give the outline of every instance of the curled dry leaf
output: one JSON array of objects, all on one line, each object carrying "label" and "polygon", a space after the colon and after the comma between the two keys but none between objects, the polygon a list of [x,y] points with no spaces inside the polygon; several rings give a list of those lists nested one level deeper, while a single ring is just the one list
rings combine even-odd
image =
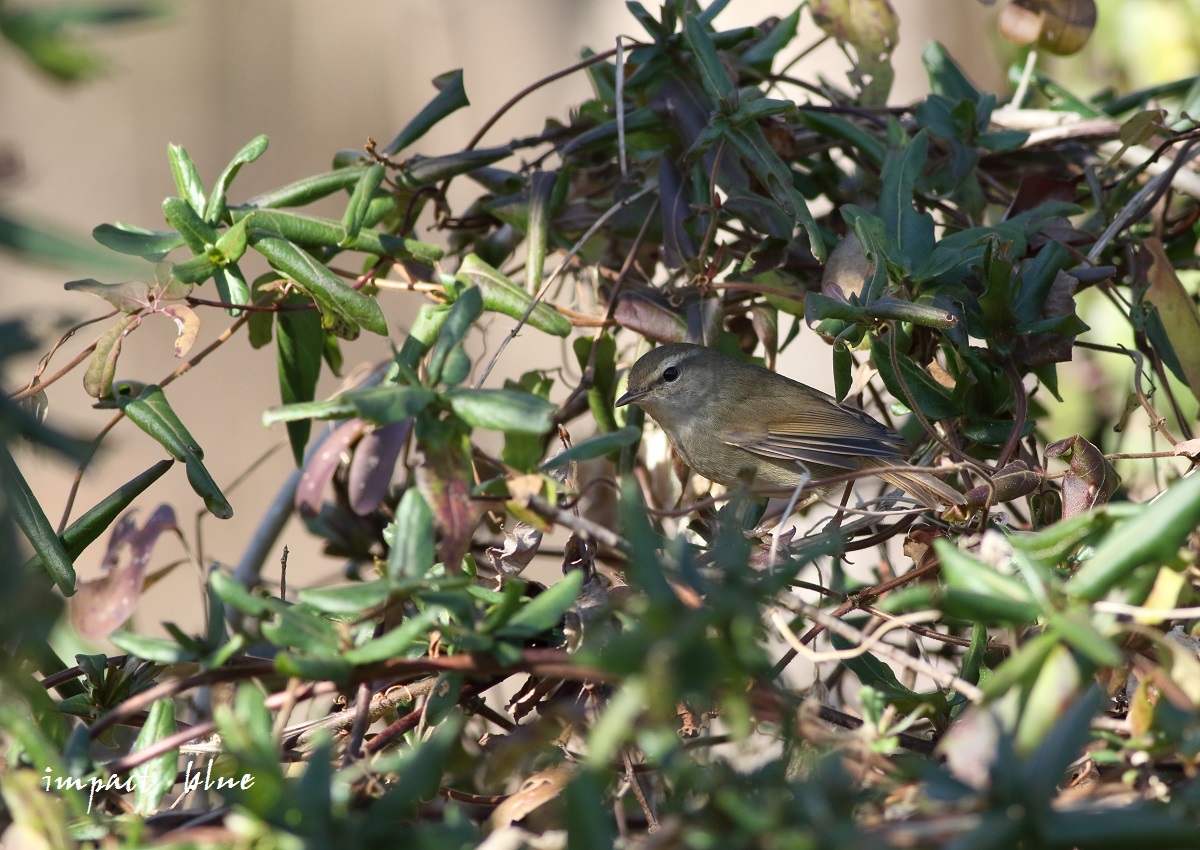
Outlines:
[{"label": "curled dry leaf", "polygon": [[1070,518],[1107,502],[1122,481],[1111,464],[1098,448],[1080,436],[1076,436],[1058,441],[1047,446],[1044,454],[1049,458],[1061,458],[1069,463],[1069,470],[1062,484],[1064,519]]},{"label": "curled dry leaf", "polygon": [[1186,456],[1190,458],[1195,458],[1200,455],[1200,439],[1191,439],[1177,443],[1173,448],[1173,453],[1178,456]]},{"label": "curled dry leaf", "polygon": [[572,771],[564,765],[557,765],[538,772],[524,781],[518,791],[507,798],[496,808],[490,820],[493,829],[500,829],[521,821],[536,809],[556,799],[562,792],[572,776]]},{"label": "curled dry leaf", "polygon": [[175,321],[177,328],[177,335],[174,349],[174,353],[177,358],[185,357],[196,341],[200,328],[200,320],[198,315],[188,306],[184,304],[170,304],[162,307],[160,311]]},{"label": "curled dry leaf", "polygon": [[984,484],[973,488],[965,494],[968,505],[982,506],[986,504],[997,504],[1010,501],[1029,495],[1037,490],[1043,480],[1043,474],[1039,471],[1030,469],[1028,463],[1018,460],[1007,465],[994,476],[990,486]]},{"label": "curled dry leaf", "polygon": [[491,565],[499,573],[505,576],[516,576],[526,569],[537,552],[543,537],[543,532],[523,522],[517,522],[513,528],[504,528],[505,540],[503,547],[492,547],[487,550],[486,554]]},{"label": "curled dry leaf", "polygon": [[85,391],[93,398],[102,399],[109,397],[112,393],[116,365],[126,334],[140,323],[140,315],[124,315],[115,323],[98,339],[83,379]]},{"label": "curled dry leaf", "polygon": [[[72,624],[81,636],[93,639],[106,638],[131,616],[136,608],[143,588],[146,568],[158,537],[165,531],[178,532],[174,510],[166,504],[159,506],[139,530],[134,511],[127,512],[113,527],[103,564],[108,573],[101,578],[81,583],[76,594],[69,600],[69,616]],[[129,561],[123,566],[118,566],[124,548],[129,548]]]}]

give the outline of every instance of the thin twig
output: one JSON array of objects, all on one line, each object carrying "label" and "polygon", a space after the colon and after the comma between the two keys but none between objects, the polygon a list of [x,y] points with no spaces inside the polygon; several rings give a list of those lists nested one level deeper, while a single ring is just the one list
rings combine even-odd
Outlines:
[{"label": "thin twig", "polygon": [[[874,653],[902,667],[926,676],[943,687],[951,688],[972,702],[980,702],[983,698],[983,691],[976,686],[952,674],[939,669],[921,659],[915,658],[900,650],[887,644],[878,644],[873,647]],[[812,605],[799,600],[792,601],[800,614],[813,620],[824,628],[856,643],[864,643],[870,640],[869,636],[838,618]]]},{"label": "thin twig", "polygon": [[616,203],[602,214],[587,230],[565,256],[560,264],[548,278],[531,301],[528,307],[510,334],[503,338],[495,353],[488,363],[475,385],[477,389],[481,387],[509,343],[515,338],[546,294],[550,287],[564,270],[569,267],[571,261],[591,237],[596,232],[614,215],[625,207],[657,189],[657,182],[651,182],[638,191]]},{"label": "thin twig", "polygon": [[[544,77],[521,90],[506,101],[483,125],[472,137],[463,150],[470,151],[481,141],[483,137],[510,109],[527,96],[545,85],[615,56],[617,51],[613,49],[586,58],[572,65]],[[630,42],[636,44],[640,42]]]}]

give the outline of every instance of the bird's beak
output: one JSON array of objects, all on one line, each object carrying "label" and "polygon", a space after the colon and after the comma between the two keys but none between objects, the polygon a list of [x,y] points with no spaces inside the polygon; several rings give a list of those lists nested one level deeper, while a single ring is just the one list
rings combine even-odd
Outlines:
[{"label": "bird's beak", "polygon": [[615,407],[621,407],[636,401],[648,394],[646,390],[641,391],[629,391],[616,400]]}]

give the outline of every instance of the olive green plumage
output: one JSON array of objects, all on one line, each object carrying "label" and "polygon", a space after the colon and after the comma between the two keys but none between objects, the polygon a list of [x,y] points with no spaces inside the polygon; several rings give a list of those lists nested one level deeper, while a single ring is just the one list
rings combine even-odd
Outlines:
[{"label": "olive green plumage", "polygon": [[629,372],[628,391],[616,405],[635,403],[662,426],[675,450],[694,471],[717,483],[732,487],[751,474],[755,487],[784,493],[792,490],[802,481],[805,469],[815,483],[850,470],[869,470],[934,509],[965,502],[962,494],[930,474],[890,471],[900,465],[908,447],[899,435],[861,410],[839,403],[824,393],[769,370],[698,345],[675,343],[660,346],[639,359]]}]

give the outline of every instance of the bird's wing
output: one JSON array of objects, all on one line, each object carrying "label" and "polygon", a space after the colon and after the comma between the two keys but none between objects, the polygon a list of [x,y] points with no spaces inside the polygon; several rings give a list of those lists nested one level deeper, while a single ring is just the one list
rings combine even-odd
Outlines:
[{"label": "bird's wing", "polygon": [[851,470],[861,468],[854,458],[869,457],[893,458],[906,453],[909,447],[898,434],[856,408],[830,404],[828,410],[819,408],[811,413],[767,422],[763,430],[730,432],[720,435],[724,442],[762,456]]}]

